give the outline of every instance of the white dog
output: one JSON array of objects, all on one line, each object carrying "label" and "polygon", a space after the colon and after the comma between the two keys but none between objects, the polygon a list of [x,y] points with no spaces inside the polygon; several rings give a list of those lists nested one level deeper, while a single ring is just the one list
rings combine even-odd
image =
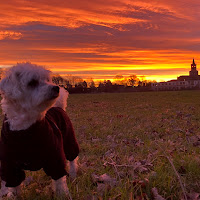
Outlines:
[{"label": "white dog", "polygon": [[[2,98],[1,105],[5,118],[2,125],[0,151],[1,169],[0,173],[2,181],[1,192],[7,194],[8,197],[20,195],[20,184],[24,181],[25,177],[24,170],[36,170],[43,168],[47,175],[52,176],[52,181],[53,189],[57,195],[69,195],[69,193],[66,181],[66,159],[70,160],[70,168],[69,172],[73,178],[76,174],[76,161],[79,151],[79,147],[75,137],[73,128],[69,118],[64,110],[65,110],[68,93],[64,89],[57,86],[51,82],[50,72],[42,67],[28,63],[21,63],[9,69],[0,83],[0,90]],[[8,192],[4,191],[8,188]]]}]

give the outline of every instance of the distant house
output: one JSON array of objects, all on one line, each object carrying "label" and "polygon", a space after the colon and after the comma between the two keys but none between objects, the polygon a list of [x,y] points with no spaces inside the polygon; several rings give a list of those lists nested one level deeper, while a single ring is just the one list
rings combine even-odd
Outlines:
[{"label": "distant house", "polygon": [[165,82],[152,83],[151,85],[151,89],[156,91],[165,90],[178,90],[191,89],[200,88],[200,75],[198,75],[198,72],[196,66],[197,66],[193,58],[193,63],[191,65],[191,71],[189,71],[189,76],[180,76],[176,79],[178,80],[172,80]]}]

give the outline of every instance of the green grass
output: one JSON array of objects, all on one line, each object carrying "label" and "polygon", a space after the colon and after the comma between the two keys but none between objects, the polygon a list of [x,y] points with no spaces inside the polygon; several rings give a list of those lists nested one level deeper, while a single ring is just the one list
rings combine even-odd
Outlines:
[{"label": "green grass", "polygon": [[[196,192],[200,192],[200,143],[197,138],[200,137],[200,91],[178,91],[174,92],[155,92],[100,94],[75,94],[69,96],[67,111],[72,121],[80,145],[79,170],[77,178],[73,181],[68,180],[68,185],[70,189],[73,199],[137,199],[145,193],[144,199],[152,199],[151,188],[156,187],[160,195],[167,199],[179,200],[183,195],[179,180],[168,159],[169,157],[180,176],[186,193]],[[24,199],[49,199],[48,194],[36,193],[34,189],[43,190],[50,182],[50,178],[45,175],[42,171],[32,173],[34,180],[30,185],[25,188],[23,193]],[[113,185],[104,184],[104,188],[100,189],[97,182],[92,181],[92,174],[101,175],[106,173],[111,177],[117,179],[117,184]],[[139,182],[148,179],[148,183],[144,186]],[[136,170],[136,163],[140,162],[140,166]]]}]

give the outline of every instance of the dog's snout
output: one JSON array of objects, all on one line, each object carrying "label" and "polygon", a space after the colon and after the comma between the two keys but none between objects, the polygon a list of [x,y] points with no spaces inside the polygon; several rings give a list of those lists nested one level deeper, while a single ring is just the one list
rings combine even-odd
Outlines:
[{"label": "dog's snout", "polygon": [[59,93],[60,88],[57,86],[53,86],[52,91],[57,92],[55,93]]},{"label": "dog's snout", "polygon": [[57,86],[52,86],[51,88],[50,99],[54,99],[58,97],[59,95],[60,88]]}]

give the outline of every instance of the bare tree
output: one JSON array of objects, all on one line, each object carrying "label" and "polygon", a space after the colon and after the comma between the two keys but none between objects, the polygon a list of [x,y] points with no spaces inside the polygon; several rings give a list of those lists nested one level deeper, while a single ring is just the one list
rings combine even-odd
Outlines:
[{"label": "bare tree", "polygon": [[94,88],[95,86],[95,82],[94,84],[93,78],[89,78],[88,77],[87,82],[89,88]]},{"label": "bare tree", "polygon": [[58,85],[59,85],[63,84],[64,80],[60,75],[56,74],[55,73],[52,77],[52,82]]},{"label": "bare tree", "polygon": [[119,75],[121,74],[117,75],[114,77],[114,82],[119,85],[124,85],[125,79],[123,76],[124,75]]},{"label": "bare tree", "polygon": [[136,75],[132,74],[134,75],[130,75],[128,79],[128,85],[130,86],[134,86],[138,84],[139,80],[139,79]]}]

